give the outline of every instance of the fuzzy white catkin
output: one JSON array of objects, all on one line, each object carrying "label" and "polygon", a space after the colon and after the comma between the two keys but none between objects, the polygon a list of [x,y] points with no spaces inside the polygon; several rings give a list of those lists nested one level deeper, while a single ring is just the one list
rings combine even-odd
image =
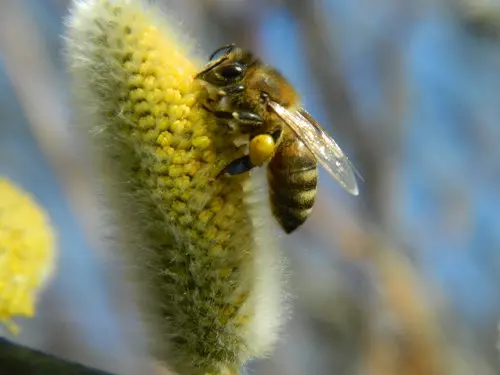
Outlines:
[{"label": "fuzzy white catkin", "polygon": [[180,374],[237,373],[247,360],[269,354],[276,342],[283,319],[283,263],[276,236],[279,232],[270,212],[264,171],[258,171],[250,178],[245,175],[223,180],[209,181],[222,166],[242,155],[243,150],[235,146],[234,140],[198,102],[204,90],[193,77],[202,65],[190,56],[175,24],[168,22],[168,16],[153,5],[131,0],[75,0],[67,22],[66,51],[73,82],[78,123],[92,135],[93,153],[104,172],[103,185],[120,234],[114,247],[125,254],[142,288],[144,319],[150,326],[151,354]]}]

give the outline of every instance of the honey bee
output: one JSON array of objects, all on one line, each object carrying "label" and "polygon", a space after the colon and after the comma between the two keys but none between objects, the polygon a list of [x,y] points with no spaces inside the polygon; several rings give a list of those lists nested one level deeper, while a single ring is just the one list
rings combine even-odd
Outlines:
[{"label": "honey bee", "polygon": [[312,210],[315,201],[318,177],[317,162],[321,164],[338,182],[345,190],[354,195],[358,195],[358,187],[355,175],[355,169],[335,141],[325,133],[321,127],[306,110],[301,107],[299,95],[281,73],[263,62],[252,53],[232,44],[216,49],[209,58],[209,63],[195,77],[206,84],[208,94],[203,103],[206,109],[214,113],[217,118],[232,131],[248,137],[248,154],[229,163],[217,176],[229,176],[247,172],[256,167],[267,165],[267,174],[272,212],[280,225],[286,233],[291,233],[304,223]]}]

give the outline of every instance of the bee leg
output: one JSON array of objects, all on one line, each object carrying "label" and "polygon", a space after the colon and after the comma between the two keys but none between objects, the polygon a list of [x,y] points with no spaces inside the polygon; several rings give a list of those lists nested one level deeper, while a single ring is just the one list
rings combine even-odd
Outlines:
[{"label": "bee leg", "polygon": [[211,110],[205,107],[205,108],[213,113],[217,118],[225,120],[232,120],[233,118],[232,112],[227,111],[215,110]]},{"label": "bee leg", "polygon": [[249,134],[254,133],[262,127],[264,120],[258,115],[252,112],[246,111],[235,111],[231,113],[232,119],[227,122],[230,128],[242,134]]},{"label": "bee leg", "polygon": [[223,175],[230,176],[241,174],[249,171],[255,167],[252,163],[248,154],[244,156],[239,158],[230,163],[219,172],[216,178],[218,178]]},{"label": "bee leg", "polygon": [[252,112],[246,111],[223,111],[214,109],[204,106],[206,110],[211,112],[217,117],[221,119],[231,120],[235,120],[239,123],[245,127],[249,126],[253,128],[257,127],[262,125],[264,121],[260,116]]},{"label": "bee leg", "polygon": [[232,111],[232,116],[237,122],[242,133],[250,133],[257,129],[263,125],[264,121],[260,116],[252,112],[248,111]]},{"label": "bee leg", "polygon": [[217,118],[227,121],[229,126],[233,130],[237,130],[244,134],[248,134],[253,132],[263,125],[264,121],[260,116],[252,112],[246,111],[233,111],[235,112],[216,110],[218,109],[212,109],[204,105],[205,110],[212,112]]},{"label": "bee leg", "polygon": [[245,86],[241,84],[234,84],[236,85],[225,86],[227,87],[223,87],[218,91],[219,95],[223,96],[241,93],[242,92],[245,90]]}]

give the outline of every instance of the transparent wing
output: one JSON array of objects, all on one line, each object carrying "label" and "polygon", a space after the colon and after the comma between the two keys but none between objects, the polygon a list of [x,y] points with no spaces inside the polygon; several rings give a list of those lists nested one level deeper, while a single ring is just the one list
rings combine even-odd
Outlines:
[{"label": "transparent wing", "polygon": [[350,193],[354,195],[358,195],[359,191],[355,175],[355,170],[351,163],[341,149],[333,139],[325,133],[321,127],[312,117],[308,112],[301,108],[295,111],[291,111],[277,103],[270,100],[269,105],[275,112],[296,134],[304,143],[316,158],[321,165],[338,181],[340,185]]}]

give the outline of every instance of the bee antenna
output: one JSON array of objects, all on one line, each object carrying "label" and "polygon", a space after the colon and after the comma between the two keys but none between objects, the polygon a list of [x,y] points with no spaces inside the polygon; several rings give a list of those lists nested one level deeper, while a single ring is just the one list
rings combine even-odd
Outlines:
[{"label": "bee antenna", "polygon": [[216,56],[216,55],[222,51],[226,52],[225,53],[225,54],[230,53],[235,47],[236,49],[236,45],[235,43],[231,43],[220,47],[218,48],[210,55],[209,60],[209,61],[213,60]]}]

